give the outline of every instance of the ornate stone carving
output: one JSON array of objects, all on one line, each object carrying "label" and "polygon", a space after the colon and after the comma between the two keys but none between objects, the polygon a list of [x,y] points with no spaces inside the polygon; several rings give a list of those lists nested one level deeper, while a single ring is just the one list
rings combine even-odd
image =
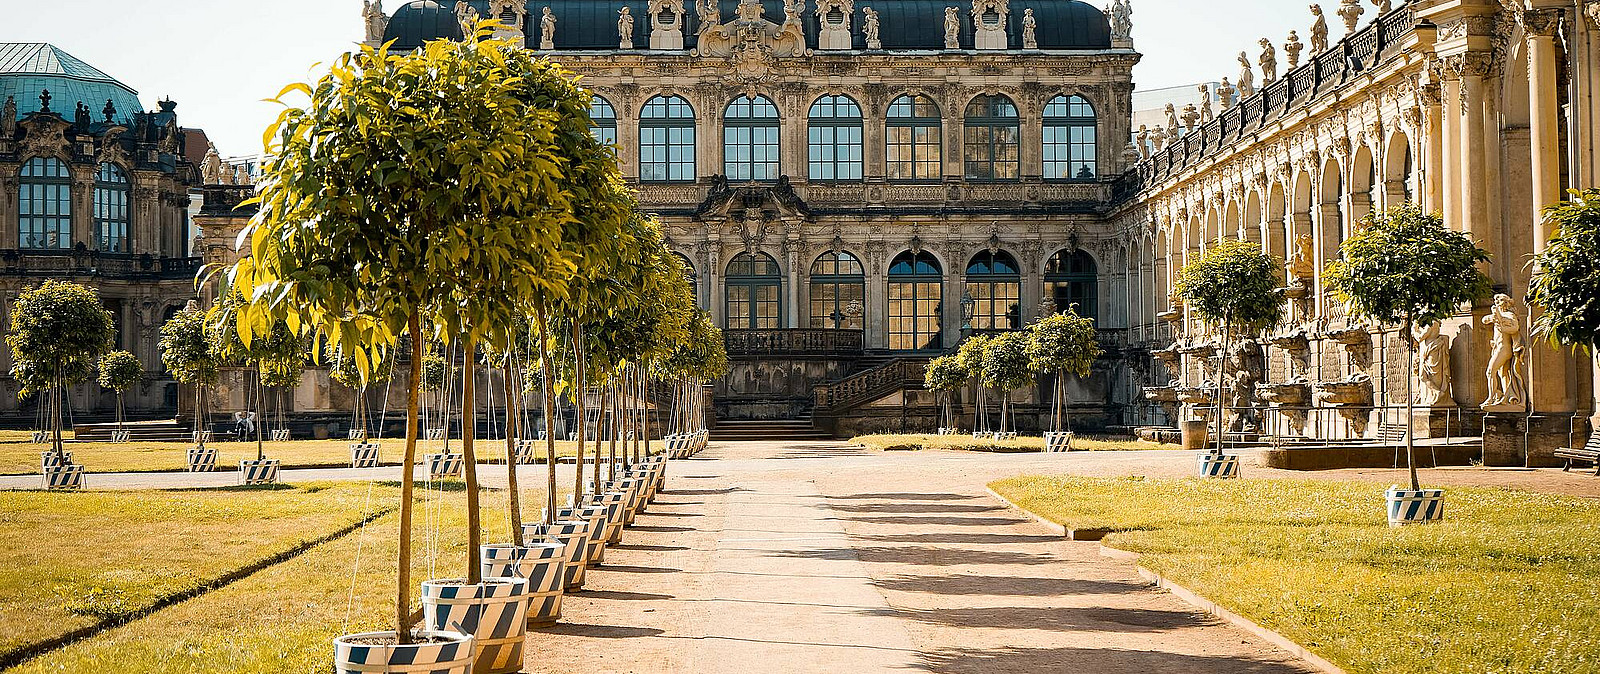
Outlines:
[{"label": "ornate stone carving", "polygon": [[1022,22],[1023,28],[1023,49],[1037,49],[1038,47],[1036,32],[1037,26],[1037,21],[1033,12],[1033,8],[1026,8],[1024,12],[1024,17]]},{"label": "ornate stone carving", "polygon": [[1314,17],[1314,22],[1310,30],[1311,47],[1313,55],[1319,54],[1327,50],[1329,29],[1321,5],[1313,4],[1310,9]]},{"label": "ornate stone carving", "polygon": [[158,144],[158,151],[163,154],[176,155],[179,149],[179,131],[175,117],[169,117],[167,123],[164,128],[163,134]]},{"label": "ornate stone carving", "polygon": [[1424,326],[1413,326],[1414,356],[1413,365],[1417,383],[1414,399],[1415,404],[1426,407],[1452,404],[1451,395],[1449,353],[1450,339],[1441,333],[1439,322],[1434,322]]},{"label": "ornate stone carving", "polygon": [[1009,0],[972,0],[972,19],[974,27],[974,48],[981,50],[1003,50],[1008,48],[1007,23],[1009,11]]},{"label": "ornate stone carving", "polygon": [[1240,52],[1238,59],[1241,69],[1238,80],[1236,84],[1239,94],[1241,100],[1254,94],[1255,90],[1254,83],[1254,75],[1249,57],[1246,52]]},{"label": "ornate stone carving", "polygon": [[649,40],[649,48],[653,50],[678,50],[684,47],[682,30],[684,13],[683,0],[650,0],[648,7],[651,25],[651,34]]},{"label": "ornate stone carving", "polygon": [[389,23],[389,19],[382,9],[380,0],[363,0],[363,17],[367,44],[377,45],[382,43]]},{"label": "ornate stone carving", "polygon": [[1180,135],[1180,125],[1174,104],[1168,103],[1165,107],[1165,113],[1167,120],[1167,135],[1169,141],[1177,139]]},{"label": "ornate stone carving", "polygon": [[866,44],[866,48],[870,50],[877,50],[882,49],[882,46],[879,33],[880,29],[880,22],[878,12],[870,7],[863,7],[864,21],[864,31]]},{"label": "ornate stone carving", "polygon": [[1141,159],[1148,159],[1150,156],[1150,151],[1151,133],[1147,125],[1141,124],[1136,136]]},{"label": "ornate stone carving", "polygon": [[127,131],[126,127],[118,125],[107,128],[100,140],[101,144],[95,159],[96,163],[111,163],[126,166],[129,162],[120,140],[121,135]]},{"label": "ornate stone carving", "polygon": [[1393,10],[1392,0],[1372,0],[1373,5],[1377,8],[1379,15],[1387,14]]},{"label": "ornate stone carving", "polygon": [[1600,0],[1591,0],[1585,4],[1584,10],[1590,20],[1598,28],[1600,28]]},{"label": "ornate stone carving", "polygon": [[1263,38],[1259,41],[1262,51],[1258,58],[1258,64],[1261,69],[1263,86],[1273,84],[1278,78],[1278,67],[1275,47],[1269,39]]},{"label": "ornate stone carving", "polygon": [[1293,69],[1299,66],[1301,56],[1304,46],[1295,30],[1291,30],[1284,46],[1284,50],[1287,56],[1289,69]]},{"label": "ornate stone carving", "polygon": [[1112,0],[1107,12],[1111,30],[1111,35],[1114,45],[1131,44],[1131,33],[1132,27],[1131,16],[1133,12],[1131,6],[1131,0]]},{"label": "ornate stone carving", "polygon": [[945,49],[950,50],[959,49],[959,32],[960,28],[959,19],[959,10],[955,7],[946,7],[944,23],[944,35]]},{"label": "ornate stone carving", "polygon": [[222,174],[222,161],[214,143],[209,145],[208,149],[200,166],[203,183],[208,185],[221,184]]},{"label": "ornate stone carving", "polygon": [[1523,373],[1525,369],[1526,353],[1522,326],[1515,310],[1515,302],[1509,295],[1497,294],[1487,316],[1482,317],[1482,322],[1493,330],[1491,337],[1491,352],[1485,371],[1488,387],[1488,394],[1482,408],[1489,411],[1522,411],[1525,399],[1526,385]]},{"label": "ornate stone carving", "polygon": [[18,127],[17,108],[14,96],[7,96],[3,106],[0,106],[0,140],[9,141],[14,138]]},{"label": "ornate stone carving", "polygon": [[1195,105],[1191,103],[1186,105],[1182,116],[1182,120],[1185,127],[1185,133],[1192,133],[1201,116]]},{"label": "ornate stone carving", "polygon": [[1347,29],[1347,33],[1354,33],[1361,17],[1366,12],[1360,0],[1341,0],[1341,5],[1337,13],[1343,21]]},{"label": "ornate stone carving", "polygon": [[64,133],[69,124],[55,115],[38,114],[30,117],[24,124],[28,131],[21,144],[21,154],[25,156],[39,155],[65,157],[69,145]]},{"label": "ornate stone carving", "polygon": [[628,50],[633,49],[634,18],[632,17],[630,8],[624,5],[619,11],[619,16],[617,25],[619,37],[619,49]]},{"label": "ornate stone carving", "polygon": [[1234,102],[1234,96],[1237,90],[1230,82],[1228,77],[1224,77],[1217,87],[1216,91],[1220,106],[1223,110],[1227,110],[1231,108]]},{"label": "ornate stone carving", "polygon": [[702,30],[696,54],[703,56],[726,58],[738,80],[748,83],[768,79],[777,59],[801,56],[807,54],[803,30],[798,20],[788,20],[781,26],[765,20],[762,5],[751,0],[744,0],[739,6],[736,18],[732,21]]},{"label": "ornate stone carving", "polygon": [[852,48],[852,18],[854,11],[853,0],[817,0],[816,13],[819,27],[818,42],[818,50],[847,50]]},{"label": "ornate stone carving", "polygon": [[477,27],[477,23],[480,17],[478,11],[467,2],[457,2],[455,7],[454,12],[463,34],[469,36],[475,34]]},{"label": "ornate stone carving", "polygon": [[539,49],[544,50],[554,50],[554,44],[553,43],[556,30],[556,26],[557,20],[550,7],[546,6],[542,8],[542,14],[540,24],[540,36]]}]

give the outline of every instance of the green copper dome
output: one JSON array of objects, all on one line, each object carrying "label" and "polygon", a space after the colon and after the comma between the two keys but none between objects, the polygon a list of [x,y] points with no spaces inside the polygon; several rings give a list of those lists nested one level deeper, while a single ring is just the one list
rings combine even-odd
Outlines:
[{"label": "green copper dome", "polygon": [[8,97],[14,97],[19,117],[41,109],[40,93],[48,89],[50,96],[50,110],[70,120],[79,101],[90,109],[92,119],[97,122],[104,119],[103,112],[108,101],[115,107],[114,121],[130,125],[133,113],[143,110],[136,91],[94,67],[52,45],[43,43],[0,43],[0,105]]}]

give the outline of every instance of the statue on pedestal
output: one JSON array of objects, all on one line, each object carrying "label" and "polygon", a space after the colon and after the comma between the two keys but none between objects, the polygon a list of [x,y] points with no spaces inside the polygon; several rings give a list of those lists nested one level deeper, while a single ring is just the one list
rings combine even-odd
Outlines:
[{"label": "statue on pedestal", "polygon": [[1354,33],[1361,17],[1366,10],[1362,7],[1360,0],[1341,0],[1341,6],[1337,13],[1342,19],[1347,29],[1347,33]]},{"label": "statue on pedestal", "polygon": [[1251,62],[1246,52],[1240,52],[1238,60],[1241,66],[1241,71],[1236,84],[1239,92],[1239,96],[1241,100],[1254,94],[1255,90],[1254,83],[1254,75]]},{"label": "statue on pedestal", "polygon": [[1526,360],[1526,352],[1521,324],[1515,312],[1515,301],[1506,294],[1495,294],[1489,313],[1482,320],[1483,324],[1490,326],[1493,330],[1491,337],[1491,352],[1485,372],[1488,385],[1488,394],[1483,406],[1486,410],[1497,407],[1520,410],[1525,400],[1526,384],[1523,372]]},{"label": "statue on pedestal", "polygon": [[476,9],[467,2],[463,1],[458,1],[455,6],[454,11],[462,32],[463,36],[470,36],[476,33],[479,15]]},{"label": "statue on pedestal", "polygon": [[877,11],[869,7],[863,7],[864,21],[864,31],[866,44],[866,48],[870,50],[875,50],[882,49],[880,37],[880,20]]},{"label": "statue on pedestal", "polygon": [[221,184],[222,178],[222,166],[219,154],[214,144],[210,144],[201,164],[201,170],[203,183],[208,185]]},{"label": "statue on pedestal", "polygon": [[1271,84],[1277,80],[1278,67],[1275,47],[1269,39],[1263,38],[1259,41],[1262,51],[1258,59],[1258,63],[1261,69],[1263,86]]},{"label": "statue on pedestal", "polygon": [[1315,18],[1310,34],[1313,55],[1326,51],[1328,47],[1328,27],[1321,6],[1313,4],[1310,8]]},{"label": "statue on pedestal", "polygon": [[1191,103],[1185,106],[1182,118],[1184,124],[1186,128],[1186,132],[1192,132],[1201,116],[1195,105]]},{"label": "statue on pedestal", "polygon": [[380,0],[363,0],[363,15],[365,27],[366,41],[370,43],[381,44],[386,32],[389,21],[382,8]]},{"label": "statue on pedestal", "polygon": [[623,6],[619,12],[618,24],[619,40],[619,49],[627,50],[633,48],[632,38],[634,30],[634,21],[629,7]]},{"label": "statue on pedestal", "polygon": [[1150,148],[1151,132],[1147,125],[1141,125],[1136,135],[1138,146],[1142,159],[1148,159],[1150,155]]},{"label": "statue on pedestal", "polygon": [[553,42],[556,28],[556,19],[552,12],[550,7],[546,6],[542,8],[540,38],[540,43],[539,48],[542,50],[554,50]]},{"label": "statue on pedestal", "polygon": [[1201,95],[1200,118],[1200,124],[1209,123],[1213,117],[1213,109],[1211,103],[1211,93],[1208,85],[1202,84],[1198,86],[1198,90]]},{"label": "statue on pedestal", "polygon": [[944,27],[944,36],[945,48],[952,50],[959,48],[959,32],[960,26],[958,9],[955,7],[947,7],[945,12]]},{"label": "statue on pedestal", "polygon": [[1132,27],[1131,20],[1132,9],[1130,0],[1113,0],[1108,10],[1112,41],[1131,41],[1131,31]]},{"label": "statue on pedestal", "polygon": [[1223,77],[1221,82],[1217,87],[1216,92],[1220,105],[1223,110],[1227,110],[1231,108],[1234,102],[1234,97],[1236,90],[1227,77]]},{"label": "statue on pedestal", "polygon": [[1169,142],[1177,140],[1181,135],[1181,128],[1174,104],[1168,103],[1165,107],[1165,112],[1167,119],[1167,134]]},{"label": "statue on pedestal", "polygon": [[1414,401],[1417,406],[1433,407],[1449,400],[1450,390],[1449,339],[1441,333],[1439,322],[1435,321],[1425,326],[1413,326],[1412,333],[1414,344],[1414,370],[1417,380]]},{"label": "statue on pedestal", "polygon": [[1022,22],[1023,28],[1023,49],[1038,49],[1036,33],[1037,21],[1034,15],[1032,8],[1026,8],[1024,12],[1024,17]]},{"label": "statue on pedestal", "polygon": [[15,135],[18,126],[17,107],[14,96],[7,96],[3,106],[0,106],[0,140],[11,140]]}]

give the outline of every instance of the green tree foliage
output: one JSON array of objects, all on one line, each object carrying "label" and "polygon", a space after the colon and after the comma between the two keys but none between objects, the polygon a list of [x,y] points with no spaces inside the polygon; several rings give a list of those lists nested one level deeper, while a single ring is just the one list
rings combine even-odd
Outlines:
[{"label": "green tree foliage", "polygon": [[217,344],[206,322],[204,312],[196,308],[187,308],[178,312],[162,326],[158,345],[164,366],[178,382],[195,386],[208,386],[216,383],[222,363]]},{"label": "green tree foliage", "polygon": [[1089,375],[1095,362],[1104,354],[1098,343],[1094,320],[1077,314],[1075,308],[1069,307],[1067,311],[1044,318],[1029,327],[1026,351],[1032,368],[1037,372],[1055,374],[1056,378],[1052,399],[1052,429],[1058,432],[1068,430],[1070,426],[1063,417],[1066,389],[1065,375],[1070,374],[1081,378]]},{"label": "green tree foliage", "polygon": [[1528,301],[1542,310],[1533,322],[1535,333],[1548,338],[1553,343],[1573,346],[1591,352],[1600,341],[1600,188],[1572,192],[1570,200],[1546,207],[1545,218],[1560,225],[1557,233],[1535,259]]},{"label": "green tree foliage", "polygon": [[1001,392],[1001,404],[1000,431],[1005,432],[1010,429],[1010,395],[1014,390],[1033,384],[1034,376],[1027,350],[1029,339],[1027,333],[1022,331],[1012,331],[999,334],[988,340],[983,352],[981,378],[985,386]]},{"label": "green tree foliage", "polygon": [[[1399,324],[1409,352],[1414,348],[1412,328],[1417,325],[1426,326],[1453,315],[1462,304],[1489,294],[1491,281],[1476,266],[1490,259],[1467,235],[1447,230],[1440,216],[1426,213],[1415,205],[1404,204],[1364,218],[1361,230],[1340,245],[1340,259],[1327,266],[1325,286],[1346,305],[1348,315],[1387,325]],[[1421,488],[1415,466],[1413,433],[1407,432],[1407,460],[1412,489]],[[1408,426],[1412,415],[1411,368],[1407,367],[1406,389]]]},{"label": "green tree foliage", "polygon": [[85,380],[94,372],[98,357],[111,348],[115,335],[115,328],[111,314],[105,310],[94,290],[71,282],[48,280],[37,287],[23,290],[11,305],[10,332],[6,337],[13,359],[11,372],[24,387],[25,395],[48,391],[53,393],[49,406],[54,452],[63,457],[61,437],[61,402],[65,387]]},{"label": "green tree foliage", "polygon": [[1182,269],[1177,282],[1177,289],[1188,307],[1206,320],[1215,322],[1230,330],[1253,333],[1276,326],[1283,313],[1283,297],[1279,289],[1281,274],[1279,261],[1263,252],[1258,244],[1234,239],[1224,239],[1212,243],[1202,256]]},{"label": "green tree foliage", "polygon": [[935,392],[941,403],[941,414],[940,427],[946,428],[955,426],[951,411],[951,399],[958,390],[967,384],[969,379],[966,369],[955,355],[943,355],[930,360],[924,372],[924,386],[927,390]]},{"label": "green tree foliage", "polygon": [[144,374],[143,366],[135,355],[126,351],[113,351],[102,356],[98,363],[98,384],[102,387],[112,390],[120,394],[124,393],[140,381]]},{"label": "green tree foliage", "polygon": [[982,377],[984,353],[992,337],[984,334],[972,334],[960,343],[955,356],[971,380],[974,388],[973,431],[987,430],[987,411],[985,390]]}]

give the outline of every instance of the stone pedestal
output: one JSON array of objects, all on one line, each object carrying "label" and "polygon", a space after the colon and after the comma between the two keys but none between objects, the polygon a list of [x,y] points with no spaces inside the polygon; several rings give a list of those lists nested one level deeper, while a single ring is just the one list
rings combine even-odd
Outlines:
[{"label": "stone pedestal", "polygon": [[1560,467],[1563,463],[1554,457],[1554,450],[1585,438],[1584,428],[1574,428],[1572,414],[1543,415],[1518,412],[1506,412],[1486,411],[1483,422],[1484,462],[1485,466],[1514,467]]},{"label": "stone pedestal", "polygon": [[1476,410],[1462,410],[1458,412],[1455,408],[1419,408],[1413,410],[1412,423],[1412,431],[1417,439],[1454,438],[1477,436],[1482,429],[1482,413]]},{"label": "stone pedestal", "polygon": [[974,48],[980,50],[1005,50],[1008,45],[1007,35],[1003,27],[995,25],[980,24],[974,34]]},{"label": "stone pedestal", "polygon": [[684,48],[683,32],[675,23],[673,28],[658,28],[652,31],[649,40],[649,48],[653,50],[680,50]]},{"label": "stone pedestal", "polygon": [[847,50],[852,48],[852,37],[848,25],[841,20],[835,24],[831,18],[822,22],[822,29],[818,35],[818,48],[822,50]]}]

